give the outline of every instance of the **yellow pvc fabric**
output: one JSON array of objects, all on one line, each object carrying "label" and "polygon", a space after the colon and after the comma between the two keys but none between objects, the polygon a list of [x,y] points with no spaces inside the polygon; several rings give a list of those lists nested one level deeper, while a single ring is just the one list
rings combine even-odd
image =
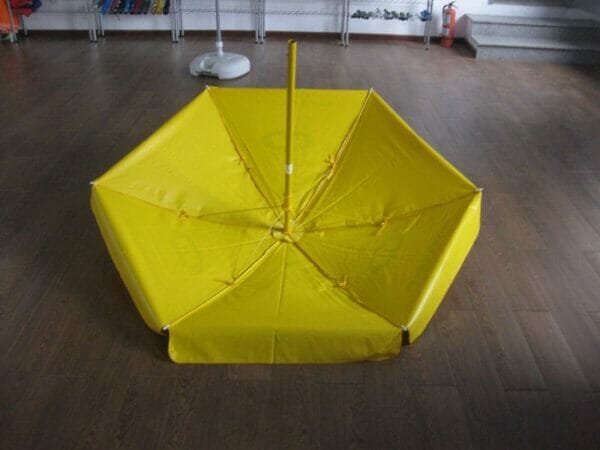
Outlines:
[{"label": "yellow pvc fabric", "polygon": [[437,308],[475,240],[479,227],[481,193],[475,186],[417,136],[374,91],[296,90],[291,232],[283,233],[286,91],[282,89],[210,88],[199,96],[93,184],[91,204],[107,247],[142,317],[152,330],[168,332],[170,357],[175,362],[232,363],[261,363],[340,362],[386,358],[398,354],[404,333],[411,342],[421,334]]}]

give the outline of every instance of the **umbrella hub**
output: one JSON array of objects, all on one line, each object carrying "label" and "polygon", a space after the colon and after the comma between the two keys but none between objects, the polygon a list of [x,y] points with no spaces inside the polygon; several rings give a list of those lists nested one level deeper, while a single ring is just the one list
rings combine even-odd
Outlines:
[{"label": "umbrella hub", "polygon": [[303,235],[303,231],[299,229],[294,229],[287,232],[284,231],[283,228],[275,228],[270,232],[273,238],[284,243],[294,243],[299,241]]}]

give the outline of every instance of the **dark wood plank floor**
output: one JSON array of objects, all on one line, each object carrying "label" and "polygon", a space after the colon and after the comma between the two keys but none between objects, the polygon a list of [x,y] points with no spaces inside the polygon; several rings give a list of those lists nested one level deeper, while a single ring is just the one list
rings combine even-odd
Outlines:
[{"label": "dark wood plank floor", "polygon": [[[418,42],[354,41],[347,50],[328,39],[300,39],[298,83],[301,87],[376,88],[420,134],[485,190],[482,231],[479,240],[427,331],[395,361],[331,366],[179,366],[168,362],[165,338],[153,334],[143,324],[108,257],[88,205],[89,181],[103,172],[203,89],[208,80],[188,77],[187,65],[193,56],[212,47],[211,37],[188,36],[178,45],[171,45],[167,36],[115,35],[97,45],[89,45],[83,36],[34,35],[20,45],[0,45],[0,447],[5,448],[211,448],[253,449],[366,448],[600,448],[600,75],[597,69],[504,62],[475,62],[465,48],[424,50]],[[227,48],[248,54],[255,66],[250,75],[227,85],[284,86],[286,40],[272,39],[258,47],[247,38],[233,38]]]}]

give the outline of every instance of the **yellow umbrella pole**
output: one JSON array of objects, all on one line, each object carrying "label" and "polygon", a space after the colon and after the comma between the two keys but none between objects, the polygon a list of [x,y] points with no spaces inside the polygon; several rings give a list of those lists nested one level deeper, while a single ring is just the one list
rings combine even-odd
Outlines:
[{"label": "yellow umbrella pole", "polygon": [[291,206],[290,202],[291,190],[291,177],[293,173],[292,153],[293,147],[294,109],[294,105],[296,82],[296,48],[297,44],[295,40],[288,40],[288,74],[287,97],[286,139],[286,154],[284,200],[283,204],[284,214],[284,233],[290,233],[290,218]]}]

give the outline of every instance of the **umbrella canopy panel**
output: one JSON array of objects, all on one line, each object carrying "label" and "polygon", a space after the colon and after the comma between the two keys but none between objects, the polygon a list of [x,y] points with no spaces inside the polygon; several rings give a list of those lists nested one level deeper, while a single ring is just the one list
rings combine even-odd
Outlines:
[{"label": "umbrella canopy panel", "polygon": [[297,90],[295,98],[294,167],[291,182],[291,230],[283,231],[286,89],[209,88],[92,185],[92,207],[112,257],[136,305],[148,326],[157,332],[168,329],[170,357],[177,362],[340,362],[391,357],[399,352],[404,331],[411,342],[422,333],[463,262],[479,230],[481,192],[411,130],[374,91]]}]

